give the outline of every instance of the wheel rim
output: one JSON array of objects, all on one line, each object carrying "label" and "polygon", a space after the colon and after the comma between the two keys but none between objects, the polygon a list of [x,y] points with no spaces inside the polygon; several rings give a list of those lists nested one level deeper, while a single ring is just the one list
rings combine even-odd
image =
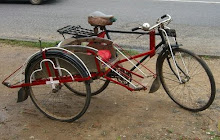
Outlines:
[{"label": "wheel rim", "polygon": [[[174,51],[175,55],[176,62],[177,64],[180,68],[178,68],[179,71],[179,75],[181,79],[181,84],[177,76],[178,74],[177,74],[173,61],[171,57],[168,57],[168,61],[165,59],[163,63],[162,70],[162,78],[161,78],[164,88],[172,100],[179,105],[184,108],[193,111],[200,111],[206,109],[212,102],[214,97],[213,96],[212,91],[213,91],[210,79],[210,74],[208,70],[207,71],[207,66],[203,62],[199,62],[200,58],[195,57],[191,55],[192,54],[185,51],[178,50],[181,52]],[[176,73],[176,75],[174,74],[173,73],[169,66],[169,65],[169,61],[171,66]]]}]

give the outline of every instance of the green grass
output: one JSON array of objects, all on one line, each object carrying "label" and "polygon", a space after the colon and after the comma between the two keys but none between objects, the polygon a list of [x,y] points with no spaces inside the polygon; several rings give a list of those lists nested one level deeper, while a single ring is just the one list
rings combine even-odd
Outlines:
[{"label": "green grass", "polygon": [[[39,42],[29,41],[16,40],[8,39],[0,39],[0,43],[2,43],[10,45],[14,45],[26,47],[31,47],[40,48],[40,44]],[[57,42],[46,42],[42,41],[41,46],[43,48],[49,47],[53,47],[57,45],[59,43]]]},{"label": "green grass", "polygon": [[[40,48],[40,43],[36,41],[25,41],[21,40],[5,39],[0,39],[0,43],[8,44],[9,45],[13,45],[25,47],[29,47]],[[48,42],[42,41],[41,44],[41,48],[53,47],[57,45],[59,42],[60,41]],[[121,52],[123,52],[123,53],[131,55],[135,55],[139,54],[139,52],[135,50],[131,50],[127,49]]]},{"label": "green grass", "polygon": [[139,54],[139,52],[135,50],[126,50],[122,51],[123,53],[131,55],[135,55]]}]

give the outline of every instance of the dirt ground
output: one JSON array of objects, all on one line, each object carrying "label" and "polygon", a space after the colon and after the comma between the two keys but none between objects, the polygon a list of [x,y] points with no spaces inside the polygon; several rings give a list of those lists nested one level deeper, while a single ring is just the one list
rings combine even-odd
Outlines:
[{"label": "dirt ground", "polygon": [[[27,140],[31,139],[40,140],[76,139],[89,140],[103,139],[116,140],[129,139],[127,140],[140,139],[175,139],[184,140],[188,139],[199,140],[205,140],[209,139],[220,140],[220,59],[213,59],[207,58],[206,61],[210,67],[215,77],[217,90],[216,97],[214,102],[209,109],[198,113],[193,113],[182,109],[169,99],[162,87],[156,93],[150,94],[144,91],[138,92],[131,92],[119,86],[112,84],[102,93],[94,97],[92,97],[90,106],[86,113],[77,121],[70,123],[60,122],[49,119],[39,112],[32,102],[30,98],[22,103],[16,103],[18,89],[10,89],[0,84],[1,93],[0,96],[0,139],[3,140]],[[37,51],[38,49],[0,44],[0,81],[1,81],[24,62],[28,56]]]}]

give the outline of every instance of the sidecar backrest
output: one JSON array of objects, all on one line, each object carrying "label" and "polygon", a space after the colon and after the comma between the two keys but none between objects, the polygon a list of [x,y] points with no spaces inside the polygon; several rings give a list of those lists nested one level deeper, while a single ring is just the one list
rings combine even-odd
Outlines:
[{"label": "sidecar backrest", "polygon": [[[75,39],[73,38],[65,39],[59,46],[71,51],[75,54],[83,61],[90,71],[91,72],[97,72],[97,66],[95,60],[95,56],[88,52],[87,50],[90,48],[96,48],[94,49],[98,51],[94,51],[96,54],[102,58],[102,60],[106,62],[106,63],[111,62],[111,63],[117,60],[117,56],[116,51],[113,46],[113,44],[111,40],[101,38],[97,37],[90,37],[86,38],[81,38]],[[103,67],[102,66],[100,62],[99,62],[101,71],[106,69]],[[90,49],[91,50],[93,51],[94,50]],[[87,47],[88,45],[88,49]]]},{"label": "sidecar backrest", "polygon": [[96,37],[87,37],[83,38],[79,38],[77,39],[73,38],[65,39],[60,45],[60,46],[71,45],[79,45],[88,46],[94,48],[98,50],[109,50],[111,53],[111,59],[116,57],[117,55],[116,56],[116,51],[113,46],[113,42],[110,40],[102,38]]}]

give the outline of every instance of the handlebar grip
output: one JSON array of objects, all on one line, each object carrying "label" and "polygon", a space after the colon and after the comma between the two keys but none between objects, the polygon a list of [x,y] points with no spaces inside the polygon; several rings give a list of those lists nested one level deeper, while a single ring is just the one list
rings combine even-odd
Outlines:
[{"label": "handlebar grip", "polygon": [[168,16],[166,14],[162,16],[161,19],[165,18],[166,17]]},{"label": "handlebar grip", "polygon": [[140,27],[136,27],[132,29],[132,31],[136,31],[136,30],[140,29]]}]

